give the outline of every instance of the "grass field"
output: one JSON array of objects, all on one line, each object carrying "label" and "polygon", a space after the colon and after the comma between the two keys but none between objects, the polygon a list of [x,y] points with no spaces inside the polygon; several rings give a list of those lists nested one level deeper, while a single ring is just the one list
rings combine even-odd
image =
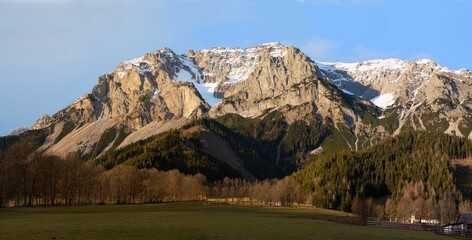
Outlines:
[{"label": "grass field", "polygon": [[[335,223],[318,219],[325,214],[332,215],[337,213],[329,213],[312,210],[235,206],[205,205],[201,203],[175,203],[171,204],[105,206],[64,207],[0,209],[0,240],[13,239],[149,239],[285,239],[417,239],[445,239],[445,237],[426,232],[373,228]],[[349,218],[344,215],[337,218]]]}]

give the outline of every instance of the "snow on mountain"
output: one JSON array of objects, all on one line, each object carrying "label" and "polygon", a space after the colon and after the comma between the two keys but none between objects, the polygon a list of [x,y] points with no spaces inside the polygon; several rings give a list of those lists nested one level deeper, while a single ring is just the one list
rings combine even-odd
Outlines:
[{"label": "snow on mountain", "polygon": [[[399,99],[404,102],[415,97],[420,89],[424,87],[434,73],[458,74],[457,72],[441,66],[433,61],[428,59],[419,59],[414,62],[397,59],[379,59],[353,63],[329,62],[319,62],[317,64],[323,75],[328,78],[339,88],[345,92],[352,93],[362,98],[371,99],[372,102],[377,105],[372,99],[379,100],[383,100],[388,99],[388,101],[381,103],[392,103],[387,106],[383,104],[384,107],[392,106],[395,100]],[[394,99],[391,99],[392,95]]]},{"label": "snow on mountain", "polygon": [[395,95],[391,94],[392,93],[388,93],[386,94],[382,94],[374,98],[370,99],[371,102],[380,108],[384,109],[390,106],[395,103]]},{"label": "snow on mountain", "polygon": [[222,100],[215,97],[214,93],[215,89],[218,85],[218,83],[207,83],[203,82],[203,80],[199,70],[195,65],[191,59],[184,55],[179,56],[179,57],[186,68],[181,68],[177,74],[175,80],[189,82],[193,83],[193,84],[202,97],[210,106],[214,106],[220,103]]},{"label": "snow on mountain", "polygon": [[[49,137],[53,140],[61,132],[64,125],[73,123],[76,128],[60,142],[50,141],[43,147],[51,153],[64,155],[71,151],[90,153],[103,132],[112,127],[118,130],[122,128],[130,132],[121,146],[137,141],[170,129],[179,127],[201,117],[216,117],[232,114],[257,117],[268,111],[277,110],[283,112],[285,121],[290,124],[299,120],[332,119],[328,121],[349,128],[357,140],[351,143],[346,139],[346,144],[356,150],[361,137],[365,139],[378,134],[384,136],[399,132],[402,128],[431,129],[463,136],[472,136],[472,85],[472,73],[466,69],[456,71],[443,67],[428,59],[420,59],[414,62],[396,59],[374,60],[356,63],[340,63],[314,62],[296,47],[285,47],[279,43],[269,43],[247,48],[211,48],[179,55],[167,48],[122,62],[113,72],[100,76],[93,90],[51,117],[38,121],[34,129],[54,126],[54,133]],[[379,119],[388,118],[388,125],[378,122],[371,123],[363,122],[365,111],[372,111],[371,107],[365,107],[366,101],[355,101],[351,98],[339,98],[339,93],[332,83],[345,93],[367,99],[380,108],[370,113]]]},{"label": "snow on mountain", "polygon": [[[430,128],[447,133],[460,136],[471,136],[472,128],[472,113],[468,111],[472,106],[472,93],[471,89],[472,73],[466,69],[454,70],[444,67],[429,59],[419,59],[415,61],[407,61],[396,59],[387,59],[383,60],[373,60],[355,63],[341,63],[337,62],[331,63],[323,62],[317,63],[321,75],[330,81],[343,91],[367,99],[382,109],[396,108],[387,115],[395,115],[397,123],[394,133],[398,133],[405,127],[422,130],[430,130]],[[431,112],[435,112],[435,118],[431,117]]]},{"label": "snow on mountain", "polygon": [[137,72],[143,75],[149,72],[149,68],[151,64],[150,62],[144,60],[144,55],[140,57],[127,60],[122,63],[117,71],[117,74],[119,78],[123,78],[125,76],[126,72],[130,70],[133,66],[135,68]]},{"label": "snow on mountain", "polygon": [[[184,54],[180,55],[175,54],[172,50],[165,48],[156,51],[156,52],[122,62],[115,71],[119,79],[124,79],[131,69],[133,69],[142,76],[146,76],[154,69],[159,68],[158,65],[171,65],[177,67],[169,71],[172,79],[185,82],[191,82],[204,100],[211,106],[217,105],[223,100],[216,97],[215,91],[218,87],[226,85],[229,86],[245,81],[254,71],[259,66],[266,56],[277,58],[283,58],[286,53],[283,45],[277,42],[273,42],[247,48],[229,48],[219,47],[201,50],[197,52],[197,57],[192,56],[190,57]],[[159,89],[154,89],[150,99],[154,99],[160,93]],[[153,54],[157,59],[152,58]]]},{"label": "snow on mountain", "polygon": [[223,84],[236,84],[246,80],[255,69],[259,65],[263,59],[261,56],[268,52],[271,57],[278,58],[284,57],[286,53],[283,51],[284,46],[278,42],[268,43],[253,47],[245,48],[228,48],[220,47],[201,50],[197,53],[198,59],[203,59],[203,61],[198,61],[203,69],[202,76],[212,82],[220,82]]}]

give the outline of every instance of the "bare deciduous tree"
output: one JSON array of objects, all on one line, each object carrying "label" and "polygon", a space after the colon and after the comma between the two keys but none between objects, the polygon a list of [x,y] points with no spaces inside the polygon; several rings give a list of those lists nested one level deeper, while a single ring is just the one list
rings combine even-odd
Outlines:
[{"label": "bare deciduous tree", "polygon": [[439,201],[439,206],[441,218],[441,222],[444,226],[444,224],[448,224],[455,220],[456,217],[458,213],[457,211],[457,207],[455,194],[456,194],[453,190],[449,189],[446,189],[443,194],[440,200]]}]

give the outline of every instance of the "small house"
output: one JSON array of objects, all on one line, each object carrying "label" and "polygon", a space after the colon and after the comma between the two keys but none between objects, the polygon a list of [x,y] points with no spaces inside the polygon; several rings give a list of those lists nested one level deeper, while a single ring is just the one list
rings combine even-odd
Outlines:
[{"label": "small house", "polygon": [[444,226],[443,231],[444,234],[452,235],[471,236],[472,234],[472,213],[460,213],[455,222],[456,223],[449,224]]},{"label": "small house", "polygon": [[424,210],[420,212],[416,212],[416,213],[411,215],[410,222],[410,223],[415,224],[421,224],[438,225],[440,220],[432,218],[430,211]]},{"label": "small house", "polygon": [[459,213],[459,215],[456,221],[456,224],[461,224],[463,225],[463,229],[472,229],[472,213]]}]

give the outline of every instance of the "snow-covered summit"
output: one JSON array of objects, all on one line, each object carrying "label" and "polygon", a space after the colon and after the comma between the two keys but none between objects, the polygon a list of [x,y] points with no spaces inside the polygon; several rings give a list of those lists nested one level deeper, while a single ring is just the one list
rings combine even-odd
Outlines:
[{"label": "snow-covered summit", "polygon": [[[132,70],[143,76],[149,76],[152,71],[156,71],[165,70],[173,80],[187,82],[191,82],[199,92],[203,99],[211,106],[217,105],[222,100],[216,97],[215,90],[222,86],[229,86],[243,82],[248,78],[261,63],[269,58],[283,58],[287,52],[285,47],[280,42],[272,42],[246,48],[233,48],[217,47],[208,49],[204,49],[196,52],[189,51],[189,55],[183,54],[179,55],[167,48],[163,48],[136,58],[129,59],[121,63],[114,72],[119,80],[124,80],[126,75]],[[151,98],[158,96],[158,91],[154,89]]]},{"label": "snow-covered summit", "polygon": [[406,62],[402,60],[393,58],[389,58],[391,59],[379,59],[371,60],[360,62],[349,63],[335,62],[323,62],[321,63],[325,65],[334,67],[338,69],[340,68],[344,70],[351,71],[357,70],[358,71],[367,71],[387,69],[397,69],[401,68],[405,66]]},{"label": "snow-covered summit", "polygon": [[419,59],[415,61],[409,61],[392,58],[388,59],[378,59],[361,62],[350,63],[334,62],[317,62],[317,66],[321,70],[321,74],[329,79],[339,88],[345,92],[359,96],[370,100],[376,105],[382,108],[386,108],[393,105],[399,99],[404,102],[415,99],[418,92],[427,85],[430,79],[437,74],[442,74],[458,76],[466,71],[454,71],[441,66],[432,60],[428,59]]},{"label": "snow-covered summit", "polygon": [[278,42],[271,43],[267,43],[252,47],[244,48],[231,48],[219,47],[201,50],[197,54],[202,61],[201,65],[205,66],[202,75],[206,78],[211,79],[210,81],[220,82],[224,84],[235,84],[246,80],[258,65],[263,61],[264,57],[269,56],[275,58],[283,58],[286,53],[282,44]]},{"label": "snow-covered summit", "polygon": [[153,59],[153,56],[161,56],[158,58],[159,62],[164,63],[162,57],[166,56],[165,57],[174,60],[177,56],[171,49],[167,48],[163,48],[151,53],[149,53],[142,56],[126,60],[121,63],[116,70],[117,75],[120,79],[124,77],[127,72],[131,69],[134,68],[139,74],[144,75],[149,72],[152,68],[156,66],[155,59]]}]

